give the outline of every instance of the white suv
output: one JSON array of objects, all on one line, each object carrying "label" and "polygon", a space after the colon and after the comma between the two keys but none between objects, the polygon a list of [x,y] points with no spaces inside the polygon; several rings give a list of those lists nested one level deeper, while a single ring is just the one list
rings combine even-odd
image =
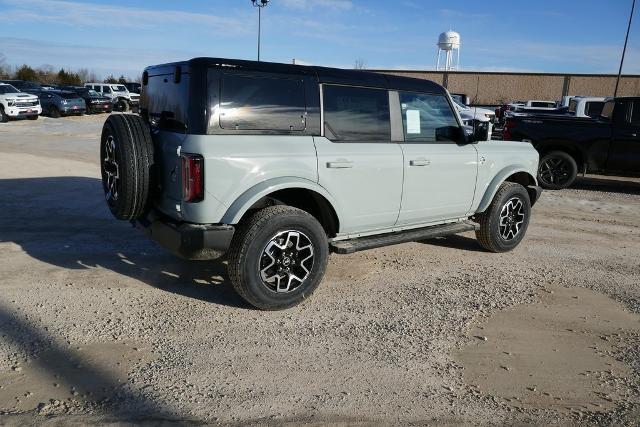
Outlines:
[{"label": "white suv", "polygon": [[143,73],[143,93],[140,116],[126,114],[110,115],[102,129],[100,159],[103,188],[108,206],[117,219],[133,221],[153,239],[185,259],[215,259],[227,254],[230,283],[247,302],[261,309],[281,309],[295,305],[311,295],[321,281],[330,251],[340,254],[475,230],[480,245],[492,253],[513,250],[524,238],[534,204],[542,191],[536,184],[538,153],[530,143],[490,141],[485,134],[466,135],[447,90],[432,81],[358,71],[212,58],[199,58],[184,62],[150,67]]},{"label": "white suv", "polygon": [[6,122],[11,118],[28,118],[32,120],[37,120],[39,115],[42,111],[39,99],[37,96],[30,94],[21,92],[10,84],[0,83],[0,122]]},{"label": "white suv", "polygon": [[138,109],[140,98],[140,94],[130,93],[125,85],[119,84],[95,83],[84,83],[86,88],[92,89],[100,94],[100,95],[105,96],[111,99],[115,109],[122,111],[126,111],[132,109]]}]

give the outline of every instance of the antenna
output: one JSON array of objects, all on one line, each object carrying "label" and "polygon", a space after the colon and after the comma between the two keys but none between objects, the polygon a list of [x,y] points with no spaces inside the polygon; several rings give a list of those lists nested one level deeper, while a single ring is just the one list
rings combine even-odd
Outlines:
[{"label": "antenna", "polygon": [[[445,71],[458,70],[460,66],[460,56],[461,38],[459,33],[450,30],[440,34],[437,45],[438,47],[436,70],[443,70]],[[443,68],[440,65],[440,60],[442,52],[444,52],[445,60]]]}]

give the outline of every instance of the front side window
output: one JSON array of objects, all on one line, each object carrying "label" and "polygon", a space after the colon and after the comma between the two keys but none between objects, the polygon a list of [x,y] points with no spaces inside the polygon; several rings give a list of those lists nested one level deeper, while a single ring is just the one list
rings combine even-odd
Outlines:
[{"label": "front side window", "polygon": [[406,93],[400,92],[400,98],[401,110],[404,130],[405,142],[425,142],[429,143],[442,142],[458,142],[460,133],[459,126],[454,113],[445,96],[428,94]]},{"label": "front side window", "polygon": [[325,130],[325,136],[332,141],[341,142],[390,142],[389,94],[387,90],[341,86],[323,85],[323,99]]},{"label": "front side window", "polygon": [[223,75],[221,83],[220,110],[220,128],[234,130],[301,131],[306,128],[306,105],[303,79],[261,76],[229,75]]},{"label": "front side window", "polygon": [[104,86],[103,88],[103,92],[108,94],[112,92],[111,88],[108,86]]}]

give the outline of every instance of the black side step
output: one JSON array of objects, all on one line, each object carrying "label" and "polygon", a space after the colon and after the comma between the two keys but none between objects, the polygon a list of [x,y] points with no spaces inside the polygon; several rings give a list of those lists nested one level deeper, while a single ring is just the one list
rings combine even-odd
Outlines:
[{"label": "black side step", "polygon": [[359,238],[348,240],[332,242],[330,246],[335,253],[342,254],[349,254],[360,251],[398,244],[446,236],[469,231],[473,231],[479,228],[478,224],[468,221],[452,223],[427,227],[418,229],[414,229],[392,233]]}]

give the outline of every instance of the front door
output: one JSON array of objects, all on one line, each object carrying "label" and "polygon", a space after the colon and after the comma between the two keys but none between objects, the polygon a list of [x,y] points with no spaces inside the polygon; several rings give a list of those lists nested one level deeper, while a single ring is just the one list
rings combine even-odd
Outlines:
[{"label": "front door", "polygon": [[353,233],[370,231],[394,226],[400,207],[403,174],[401,149],[397,143],[391,143],[388,90],[328,85],[322,85],[322,95],[324,130],[324,136],[314,138],[317,153],[319,184],[328,190],[336,200],[342,213],[340,233]]},{"label": "front door", "polygon": [[425,94],[401,92],[398,94],[403,125],[404,141],[401,145],[404,156],[404,182],[401,209],[397,224],[404,225],[438,222],[468,216],[474,197],[478,166],[478,155],[474,144],[460,144],[461,128],[446,96],[439,94]]},{"label": "front door", "polygon": [[629,101],[617,101],[615,107],[616,111],[621,109],[624,115],[617,113],[614,119],[613,135],[607,167],[607,172],[619,173],[627,175],[640,175],[640,99],[637,98]]}]

